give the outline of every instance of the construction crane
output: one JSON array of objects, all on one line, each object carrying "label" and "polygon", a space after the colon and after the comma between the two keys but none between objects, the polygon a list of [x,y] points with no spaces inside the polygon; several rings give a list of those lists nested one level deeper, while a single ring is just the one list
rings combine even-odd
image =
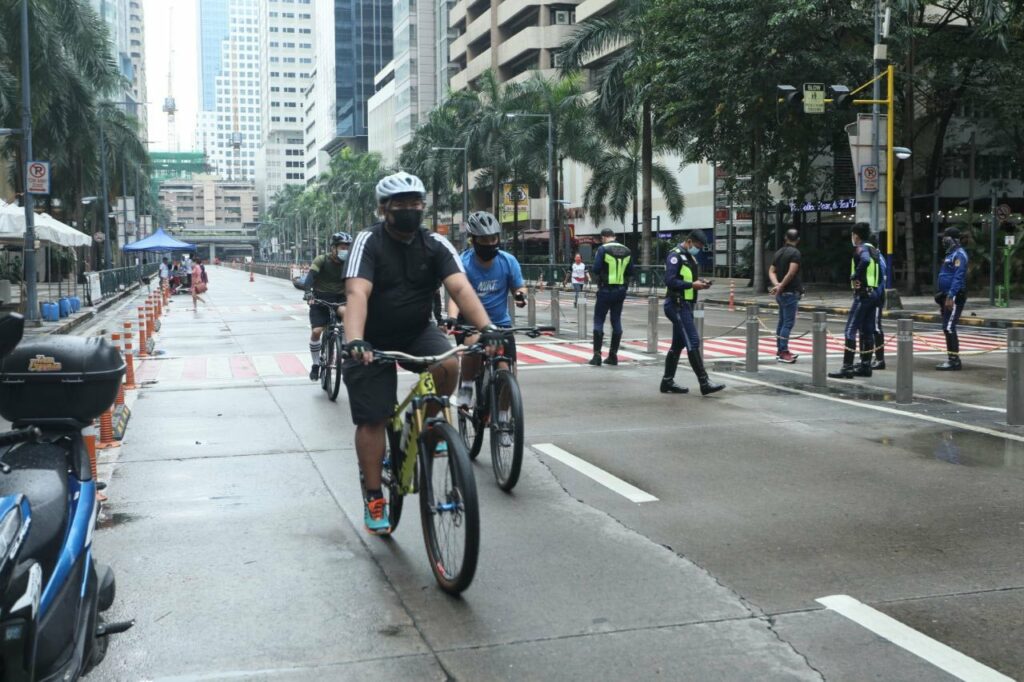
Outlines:
[{"label": "construction crane", "polygon": [[[172,80],[172,74],[173,56],[174,52],[172,43],[169,47],[169,55],[167,81],[167,95],[164,99],[162,110],[167,114],[167,124],[168,144],[172,152],[179,152],[179,145],[176,127],[175,116],[177,109],[175,98],[173,97]],[[169,19],[168,26],[171,26],[172,13],[169,9]]]}]

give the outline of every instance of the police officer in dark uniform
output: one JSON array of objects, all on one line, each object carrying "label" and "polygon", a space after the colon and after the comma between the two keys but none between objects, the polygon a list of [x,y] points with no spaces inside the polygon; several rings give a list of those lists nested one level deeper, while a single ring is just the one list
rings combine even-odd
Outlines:
[{"label": "police officer in dark uniform", "polygon": [[961,243],[961,234],[957,227],[949,227],[944,231],[943,244],[946,253],[937,278],[937,292],[935,299],[940,307],[943,323],[943,329],[947,347],[948,359],[935,368],[941,371],[960,371],[962,367],[959,351],[959,344],[957,326],[966,301],[966,280],[968,257]]},{"label": "police officer in dark uniform", "polygon": [[628,281],[634,275],[630,249],[617,242],[614,231],[609,228],[604,228],[601,233],[603,244],[597,249],[592,275],[599,283],[595,305],[593,323],[593,356],[589,364],[597,367],[602,364],[601,351],[604,335],[605,320],[610,312],[611,317],[612,333],[608,355],[604,363],[610,365],[618,365],[617,354],[623,333],[621,322],[622,311],[627,292]]},{"label": "police officer in dark uniform", "polygon": [[704,367],[701,351],[701,340],[695,324],[693,312],[697,301],[697,292],[712,286],[709,281],[697,277],[699,268],[697,257],[707,240],[702,230],[693,230],[683,242],[671,250],[667,256],[665,281],[667,289],[663,308],[666,315],[673,325],[672,345],[665,359],[665,372],[660,385],[660,393],[686,394],[688,389],[675,383],[674,379],[681,351],[685,346],[690,364],[699,382],[702,395],[707,395],[725,389],[724,385],[712,383]]},{"label": "police officer in dark uniform", "polygon": [[[880,253],[867,242],[870,238],[870,226],[864,222],[853,225],[851,236],[851,241],[853,248],[850,279],[854,294],[844,333],[845,341],[843,364],[839,371],[828,373],[828,377],[848,379],[857,376],[868,377],[872,375],[871,361],[873,353],[875,321],[875,311],[879,298],[879,289],[885,285],[881,280]],[[861,349],[861,361],[858,365],[854,364],[857,345],[858,333],[860,337]]]}]

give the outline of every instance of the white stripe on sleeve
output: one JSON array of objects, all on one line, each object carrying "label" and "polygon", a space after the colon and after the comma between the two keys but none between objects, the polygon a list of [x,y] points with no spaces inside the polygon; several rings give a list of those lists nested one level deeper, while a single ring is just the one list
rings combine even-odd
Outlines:
[{"label": "white stripe on sleeve", "polygon": [[356,236],[351,252],[346,271],[346,277],[351,278],[359,277],[359,271],[363,254],[365,250],[366,243],[372,235],[371,230],[365,230]]}]

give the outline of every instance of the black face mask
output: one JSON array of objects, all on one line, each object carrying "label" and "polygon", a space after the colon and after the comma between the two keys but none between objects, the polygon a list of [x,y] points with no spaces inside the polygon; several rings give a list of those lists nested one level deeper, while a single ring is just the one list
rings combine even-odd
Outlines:
[{"label": "black face mask", "polygon": [[422,223],[423,210],[417,209],[396,209],[390,212],[392,220],[391,225],[396,231],[405,234],[410,234],[419,229]]},{"label": "black face mask", "polygon": [[953,250],[955,246],[955,240],[950,237],[943,237],[942,242],[943,248],[948,252]]},{"label": "black face mask", "polygon": [[499,250],[499,245],[490,245],[474,244],[474,252],[480,259],[486,262],[492,260],[496,257]]}]

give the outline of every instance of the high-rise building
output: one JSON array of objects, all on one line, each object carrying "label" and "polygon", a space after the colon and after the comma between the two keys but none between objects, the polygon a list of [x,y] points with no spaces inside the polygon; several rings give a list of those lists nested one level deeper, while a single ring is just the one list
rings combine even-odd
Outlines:
[{"label": "high-rise building", "polygon": [[258,0],[228,0],[228,36],[221,41],[220,68],[214,80],[214,106],[212,111],[202,111],[199,118],[198,143],[218,175],[230,181],[254,181],[256,176],[256,153],[260,143],[260,70]]},{"label": "high-rise building", "polygon": [[216,134],[216,81],[221,69],[221,61],[223,45],[228,36],[228,0],[197,0],[198,44],[199,50],[198,71],[199,105],[196,133],[196,147],[203,150],[212,148]]},{"label": "high-rise building", "polygon": [[148,121],[146,68],[145,49],[145,27],[142,0],[129,0],[129,53],[132,65],[132,76],[131,87],[132,97],[138,105],[137,113],[140,129],[140,139],[144,140],[148,139]]},{"label": "high-rise building", "polygon": [[395,85],[395,65],[393,60],[375,77],[375,93],[368,101],[368,151],[379,154],[385,167],[394,164],[401,149],[396,143],[396,133],[397,121],[395,113],[396,94]]},{"label": "high-rise building", "polygon": [[305,184],[304,92],[312,76],[315,56],[313,29],[313,9],[309,0],[259,0],[260,95],[261,107],[261,144],[257,154],[256,186],[262,205],[267,207],[279,190],[289,184]]},{"label": "high-rise building", "polygon": [[527,77],[531,71],[551,71],[558,66],[557,53],[560,46],[571,34],[575,20],[575,9],[581,0],[535,0],[531,2],[503,2],[499,0],[456,0],[448,11],[449,43],[450,86],[453,91],[462,90],[472,85],[486,70],[491,69],[501,82]]},{"label": "high-rise building", "polygon": [[434,61],[435,71],[434,76],[436,97],[439,103],[447,97],[450,76],[449,45],[449,12],[450,0],[431,0],[434,4]]},{"label": "high-rise building", "polygon": [[431,2],[418,2],[414,0],[397,0],[394,5],[393,28],[394,44],[393,55],[395,89],[394,126],[395,146],[399,150],[411,140],[422,119],[436,106],[438,99],[438,85],[436,80],[435,27],[435,5]]},{"label": "high-rise building", "polygon": [[[136,35],[132,31],[133,26],[139,29],[138,39],[141,47],[142,25],[141,6],[136,14],[138,18],[137,24],[133,21],[130,0],[91,0],[91,5],[107,26],[109,33],[110,53],[127,85],[124,90],[113,95],[111,99],[124,103],[126,112],[137,117],[144,114],[139,108],[140,99],[135,96],[133,84],[135,80],[132,41],[131,36]],[[140,54],[144,54],[144,50],[139,50]]]},{"label": "high-rise building", "polygon": [[318,0],[315,4],[315,42],[316,50],[315,75],[307,91],[306,174],[308,182],[324,171],[330,155],[345,147],[365,151],[367,147],[367,104],[374,91],[374,77],[392,58],[392,0]]}]

